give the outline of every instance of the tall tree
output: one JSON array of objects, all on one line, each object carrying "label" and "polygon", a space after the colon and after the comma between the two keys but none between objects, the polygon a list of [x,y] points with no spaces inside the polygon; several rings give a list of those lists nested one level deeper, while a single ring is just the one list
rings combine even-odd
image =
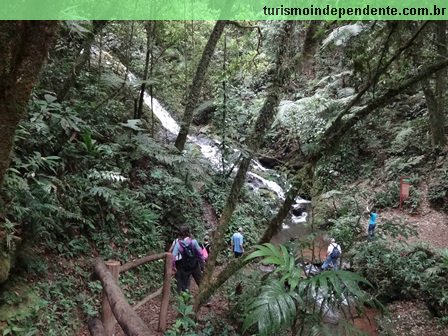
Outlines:
[{"label": "tall tree", "polygon": [[92,30],[86,33],[80,47],[75,56],[72,67],[70,72],[67,76],[58,93],[57,92],[57,97],[58,101],[63,101],[66,97],[73,86],[75,86],[77,78],[89,59],[90,55],[90,50],[92,46],[96,36],[102,29],[106,25],[108,21],[102,21],[94,20],[92,23]]},{"label": "tall tree", "polygon": [[175,142],[175,146],[181,151],[184,149],[189,130],[189,128],[193,118],[194,109],[196,108],[201,91],[211,58],[213,55],[217,44],[224,30],[227,20],[218,20],[216,23],[205,47],[198,65],[196,71],[187,100],[183,117],[181,123],[180,130]]},{"label": "tall tree", "polygon": [[[443,147],[446,143],[445,127],[446,101],[447,81],[446,77],[447,73],[445,68],[434,74],[434,87],[430,79],[430,77],[422,82],[422,88],[425,95],[429,117],[431,139],[431,143],[434,148]],[[448,57],[447,40],[447,21],[437,21],[433,23],[433,31],[435,39],[437,59],[441,61]]]},{"label": "tall tree", "polygon": [[10,161],[10,154],[12,149],[15,131],[19,122],[24,115],[31,91],[35,84],[42,66],[47,56],[48,51],[53,41],[57,25],[57,21],[9,21],[5,22],[0,22],[0,71],[1,75],[0,90],[0,184],[3,182],[4,176]]},{"label": "tall tree", "polygon": [[246,144],[247,149],[240,163],[224,208],[216,230],[213,232],[213,249],[208,259],[203,281],[201,285],[201,291],[207,288],[210,284],[213,272],[215,268],[217,258],[219,254],[225,246],[225,235],[229,225],[230,220],[235,209],[241,189],[244,184],[245,178],[252,159],[262,144],[265,134],[269,130],[276,115],[280,100],[281,90],[284,83],[288,77],[290,68],[286,63],[289,53],[289,48],[292,40],[291,38],[293,25],[292,21],[287,21],[282,28],[278,43],[275,64],[275,68],[273,72],[271,84],[268,90],[268,94],[256,120],[254,128],[249,137]]},{"label": "tall tree", "polygon": [[[446,69],[442,69],[435,74],[435,92],[438,102],[437,116],[434,117],[435,121],[431,123],[433,130],[433,145],[442,147],[446,144],[445,125],[446,118],[447,90],[448,88],[447,73]],[[447,21],[445,20],[435,22],[436,26],[437,59],[442,61],[448,57]],[[433,128],[436,127],[437,131]]]}]

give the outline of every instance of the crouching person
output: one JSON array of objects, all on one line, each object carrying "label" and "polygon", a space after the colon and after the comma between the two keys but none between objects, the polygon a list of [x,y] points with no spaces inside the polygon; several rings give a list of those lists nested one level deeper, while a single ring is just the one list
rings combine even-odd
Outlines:
[{"label": "crouching person", "polygon": [[327,257],[322,266],[322,270],[326,270],[329,266],[331,263],[333,267],[333,271],[338,269],[338,261],[341,254],[341,245],[337,244],[334,238],[332,238],[327,250]]},{"label": "crouching person", "polygon": [[176,282],[177,282],[177,290],[179,293],[183,291],[188,291],[190,283],[191,276],[193,277],[197,285],[199,286],[201,281],[201,265],[204,261],[202,251],[197,241],[191,238],[190,230],[187,226],[180,227],[179,238],[175,243],[172,251]]}]

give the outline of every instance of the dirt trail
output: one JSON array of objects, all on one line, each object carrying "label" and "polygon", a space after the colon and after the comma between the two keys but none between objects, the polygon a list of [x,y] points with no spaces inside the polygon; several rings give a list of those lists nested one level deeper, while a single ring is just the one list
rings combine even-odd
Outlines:
[{"label": "dirt trail", "polygon": [[442,212],[439,212],[432,209],[427,198],[427,185],[423,185],[421,188],[421,205],[418,214],[408,214],[407,212],[396,209],[389,209],[386,211],[379,213],[379,227],[381,224],[381,219],[402,219],[409,223],[415,224],[419,235],[420,236],[411,238],[408,242],[414,242],[419,241],[427,243],[432,247],[441,249],[448,248],[448,215]]}]

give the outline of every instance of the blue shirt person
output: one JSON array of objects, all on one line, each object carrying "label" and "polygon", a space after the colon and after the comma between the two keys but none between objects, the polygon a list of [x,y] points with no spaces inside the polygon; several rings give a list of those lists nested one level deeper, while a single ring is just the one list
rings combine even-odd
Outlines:
[{"label": "blue shirt person", "polygon": [[368,232],[368,239],[370,239],[374,238],[375,233],[376,223],[377,217],[378,215],[375,208],[371,208],[373,209],[370,211],[369,219]]},{"label": "blue shirt person", "polygon": [[241,257],[244,252],[244,246],[243,248],[244,242],[244,238],[242,234],[243,230],[240,226],[237,233],[236,231],[231,238],[231,242],[232,250],[234,253],[235,258]]}]

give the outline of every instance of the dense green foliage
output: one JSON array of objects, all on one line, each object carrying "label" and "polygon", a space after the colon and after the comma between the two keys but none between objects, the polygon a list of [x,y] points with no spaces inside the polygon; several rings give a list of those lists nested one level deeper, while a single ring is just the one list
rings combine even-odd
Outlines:
[{"label": "dense green foliage", "polygon": [[[90,278],[93,257],[127,262],[148,254],[167,250],[182,224],[188,224],[198,240],[214,231],[217,219],[206,217],[207,207],[220,218],[232,183],[234,168],[248,149],[244,145],[266,97],[280,22],[251,22],[243,28],[234,23],[227,26],[214,54],[199,98],[202,110],[212,111],[196,117],[192,133],[218,144],[223,170],[216,169],[202,154],[200,146],[191,142],[181,154],[172,144],[173,139],[145,104],[141,120],[134,120],[141,84],[179,121],[197,64],[214,23],[208,22],[161,21],[157,22],[107,22],[93,37],[89,58],[62,102],[56,97],[85,52],[86,38],[96,25],[86,22],[67,22],[61,25],[58,39],[29,103],[27,113],[17,129],[13,156],[0,193],[0,280],[10,278],[0,287],[0,329],[4,335],[74,335],[89,317],[98,315],[101,285]],[[355,304],[349,315],[361,313],[365,304],[412,298],[424,300],[433,314],[445,320],[448,313],[448,253],[423,246],[401,244],[416,233],[407,222],[383,218],[374,241],[366,242],[367,205],[386,211],[397,208],[400,176],[411,176],[410,198],[403,203],[406,212],[419,215],[426,198],[435,209],[447,212],[448,174],[445,148],[433,148],[428,108],[420,86],[434,86],[430,77],[426,83],[415,85],[393,97],[389,104],[357,122],[325,156],[316,162],[308,190],[300,195],[312,198],[311,225],[291,246],[258,245],[249,258],[276,267],[266,275],[256,266],[241,270],[218,295],[226,297],[230,308],[227,317],[212,315],[195,322],[190,295],[181,296],[176,304],[179,316],[166,335],[235,335],[239,333],[277,334],[286,330],[302,334],[358,333],[350,323],[340,322],[336,330],[329,329],[323,309],[345,310],[344,301]],[[288,64],[293,76],[283,84],[277,117],[258,155],[277,171],[255,171],[261,176],[282,186],[285,191],[308,155],[318,150],[327,128],[369,82],[376,80],[342,119],[347,120],[372,99],[406,79],[423,64],[434,59],[433,31],[424,28],[413,44],[402,47],[426,23],[364,22],[315,23],[295,22],[294,42]],[[247,248],[255,245],[282,201],[267,187],[244,186],[225,237],[242,227]],[[327,236],[335,237],[342,246],[344,267],[351,271],[323,272],[315,276],[308,275],[295,259]],[[163,262],[154,262],[120,276],[120,285],[130,303],[135,303],[161,284]],[[146,54],[152,55],[148,80],[130,80],[130,73],[143,78]],[[218,261],[224,266],[232,253],[223,250]],[[338,38],[337,26],[348,35]]]}]

